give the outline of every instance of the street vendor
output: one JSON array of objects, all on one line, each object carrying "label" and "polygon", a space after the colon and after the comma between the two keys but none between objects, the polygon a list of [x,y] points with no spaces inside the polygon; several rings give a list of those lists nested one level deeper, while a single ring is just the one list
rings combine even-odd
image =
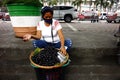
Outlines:
[{"label": "street vendor", "polygon": [[33,45],[36,49],[37,47],[41,48],[45,48],[47,46],[54,46],[55,48],[59,48],[64,55],[66,55],[66,51],[67,51],[71,48],[72,44],[72,43],[71,39],[65,39],[62,31],[62,27],[58,20],[53,19],[53,9],[51,7],[47,6],[46,6],[44,7],[43,7],[41,11],[42,17],[43,20],[38,23],[37,27],[37,31],[36,35],[29,34],[25,34],[23,37],[23,40],[26,41],[30,40],[32,38],[36,40],[33,41]]}]

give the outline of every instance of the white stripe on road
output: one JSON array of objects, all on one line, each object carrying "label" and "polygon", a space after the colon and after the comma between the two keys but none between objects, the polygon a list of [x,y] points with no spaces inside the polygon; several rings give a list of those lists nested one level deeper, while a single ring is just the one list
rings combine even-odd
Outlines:
[{"label": "white stripe on road", "polygon": [[68,26],[70,28],[74,31],[79,31],[77,29],[70,25],[71,24],[66,23]]}]

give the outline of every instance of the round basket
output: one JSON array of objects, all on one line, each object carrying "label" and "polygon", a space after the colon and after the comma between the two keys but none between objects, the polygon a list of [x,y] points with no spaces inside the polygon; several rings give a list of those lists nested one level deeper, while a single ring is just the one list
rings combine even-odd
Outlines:
[{"label": "round basket", "polygon": [[69,56],[67,52],[66,56],[66,59],[64,61],[53,66],[42,66],[33,62],[32,60],[32,56],[34,56],[34,52],[31,52],[31,53],[29,57],[31,65],[36,68],[49,69],[51,69],[61,67],[65,64],[66,64],[69,59]]}]

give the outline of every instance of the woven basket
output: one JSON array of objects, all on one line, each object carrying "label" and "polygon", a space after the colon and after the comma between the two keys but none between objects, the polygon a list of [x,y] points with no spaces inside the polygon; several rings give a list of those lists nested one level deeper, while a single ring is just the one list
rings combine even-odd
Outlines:
[{"label": "woven basket", "polygon": [[69,56],[67,52],[66,56],[66,60],[53,66],[42,66],[33,62],[32,59],[33,55],[34,57],[34,52],[31,52],[30,56],[29,57],[31,65],[36,68],[49,69],[51,69],[61,67],[65,64],[66,64],[69,59]]}]

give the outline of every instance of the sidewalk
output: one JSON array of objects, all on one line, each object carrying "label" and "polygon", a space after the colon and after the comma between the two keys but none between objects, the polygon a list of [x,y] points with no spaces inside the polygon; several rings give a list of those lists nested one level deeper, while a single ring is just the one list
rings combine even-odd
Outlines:
[{"label": "sidewalk", "polygon": [[[92,23],[94,24],[88,23],[82,23],[72,22],[74,23],[69,23],[70,25],[75,27],[77,30],[78,31],[74,31],[70,29],[66,23],[61,23],[63,27],[63,31],[65,35],[66,38],[71,38],[73,41],[73,46],[70,52],[69,53],[71,61],[70,66],[67,67],[66,71],[65,80],[120,80],[120,67],[117,62],[117,58],[116,53],[117,55],[116,38],[112,35],[115,33],[119,26],[119,24],[110,24]],[[32,46],[32,38],[30,41],[26,42],[19,38],[15,38],[11,23],[9,22],[4,22],[0,21],[0,80],[37,80],[35,74],[34,70],[31,66],[29,60],[29,56],[33,49]]]},{"label": "sidewalk", "polygon": [[[63,27],[63,31],[66,38],[67,38],[67,37],[72,39],[74,43],[73,46],[76,47],[89,48],[93,48],[108,47],[116,47],[115,42],[116,42],[116,38],[114,37],[114,33],[116,32],[119,27],[119,25],[117,24],[112,24],[114,26],[111,26],[111,24],[108,24],[105,26],[103,25],[107,23],[100,24],[102,23],[92,23],[94,24],[88,23],[80,23],[74,22],[76,23],[70,23],[71,26],[75,27],[77,31],[72,31],[69,27],[65,28],[67,27],[64,28],[64,26],[68,26],[67,23],[61,23]],[[20,38],[16,38],[14,34],[12,26],[10,22],[11,21],[0,21],[0,31],[1,37],[0,35],[0,40],[1,48],[3,45],[3,47],[7,46],[5,47],[13,47],[15,46],[14,42],[18,44],[22,46],[26,44],[27,45],[31,46],[31,41],[25,42]],[[5,44],[4,41],[5,41],[10,44]],[[27,44],[28,43],[30,44]]]}]

